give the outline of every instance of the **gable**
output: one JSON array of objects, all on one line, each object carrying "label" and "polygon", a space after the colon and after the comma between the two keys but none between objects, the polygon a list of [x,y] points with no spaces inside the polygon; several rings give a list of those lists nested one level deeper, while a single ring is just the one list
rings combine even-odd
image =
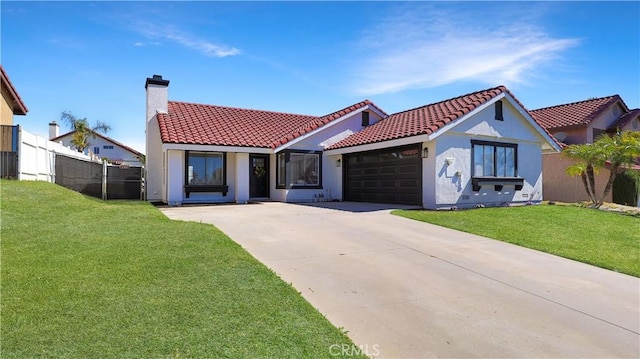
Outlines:
[{"label": "gable", "polygon": [[[537,142],[541,142],[544,148],[558,151],[559,147],[551,135],[540,126],[529,114],[516,98],[503,86],[475,92],[455,98],[390,115],[376,124],[350,136],[327,148],[332,151],[347,148],[353,148],[386,142],[393,142],[397,145],[404,143],[429,141],[473,118],[481,116],[475,120],[485,125],[469,123],[466,127],[459,127],[458,131],[463,133],[467,131],[483,133],[487,136],[500,135],[496,130],[491,128],[490,121],[484,120],[482,116],[495,119],[494,104],[498,101],[508,104],[506,110],[511,118],[520,118],[526,129],[518,135]],[[507,134],[509,125],[500,125],[502,133]],[[476,126],[472,131],[468,126]]]},{"label": "gable", "polygon": [[356,111],[350,113],[342,118],[322,127],[321,129],[310,133],[273,150],[276,152],[286,149],[315,150],[321,151],[334,144],[363,129],[363,113],[366,111],[369,115],[369,122],[371,126],[383,118],[379,112],[367,106]]},{"label": "gable", "polygon": [[[496,140],[508,139],[511,140],[537,142],[545,142],[544,138],[528,119],[505,97],[499,98],[489,102],[485,106],[472,116],[457,123],[448,130],[453,134],[460,134],[469,135],[475,137],[489,137]],[[498,101],[502,103],[502,120],[497,120],[495,114],[495,105]]]}]

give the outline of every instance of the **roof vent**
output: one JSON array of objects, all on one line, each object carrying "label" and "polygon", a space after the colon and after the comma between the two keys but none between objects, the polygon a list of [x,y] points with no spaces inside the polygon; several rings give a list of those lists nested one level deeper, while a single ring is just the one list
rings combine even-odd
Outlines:
[{"label": "roof vent", "polygon": [[369,118],[369,112],[365,111],[363,111],[361,115],[362,115],[362,124],[361,122],[362,127],[366,127],[370,125]]}]

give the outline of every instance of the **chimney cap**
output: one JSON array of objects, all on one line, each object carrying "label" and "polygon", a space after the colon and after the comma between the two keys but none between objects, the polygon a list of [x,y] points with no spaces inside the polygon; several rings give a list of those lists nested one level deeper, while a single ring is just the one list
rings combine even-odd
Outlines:
[{"label": "chimney cap", "polygon": [[161,75],[158,75],[154,74],[152,78],[147,78],[145,84],[145,88],[146,90],[149,84],[164,86],[168,86],[170,81],[168,80],[163,79]]},{"label": "chimney cap", "polygon": [[53,125],[57,126],[58,125],[56,121],[52,121],[48,124],[51,126],[55,126]]}]

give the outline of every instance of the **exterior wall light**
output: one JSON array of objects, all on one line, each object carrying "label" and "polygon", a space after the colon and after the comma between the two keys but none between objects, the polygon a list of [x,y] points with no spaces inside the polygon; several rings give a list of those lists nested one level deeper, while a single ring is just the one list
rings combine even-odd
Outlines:
[{"label": "exterior wall light", "polygon": [[428,158],[429,154],[429,150],[428,147],[425,147],[422,152],[422,158]]},{"label": "exterior wall light", "polygon": [[336,167],[341,167],[341,159],[337,159],[336,162]]}]

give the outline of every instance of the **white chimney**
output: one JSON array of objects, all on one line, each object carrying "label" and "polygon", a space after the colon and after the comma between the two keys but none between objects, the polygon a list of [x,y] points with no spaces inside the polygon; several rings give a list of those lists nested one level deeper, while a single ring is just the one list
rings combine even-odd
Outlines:
[{"label": "white chimney", "polygon": [[169,80],[165,80],[159,75],[153,75],[153,77],[146,79],[145,87],[146,91],[145,152],[145,199],[152,202],[163,201],[167,202],[166,192],[163,188],[163,179],[167,174],[163,172],[163,155],[162,142],[158,123],[156,117],[156,113],[168,113],[168,90]]},{"label": "white chimney", "polygon": [[157,112],[167,113],[168,109],[168,90],[169,80],[164,80],[161,75],[153,75],[153,77],[146,79],[145,87],[146,91],[146,107],[147,113],[146,120],[147,122],[153,118]]},{"label": "white chimney", "polygon": [[51,140],[58,137],[59,135],[59,125],[54,121],[53,121],[49,123],[49,140]]}]

